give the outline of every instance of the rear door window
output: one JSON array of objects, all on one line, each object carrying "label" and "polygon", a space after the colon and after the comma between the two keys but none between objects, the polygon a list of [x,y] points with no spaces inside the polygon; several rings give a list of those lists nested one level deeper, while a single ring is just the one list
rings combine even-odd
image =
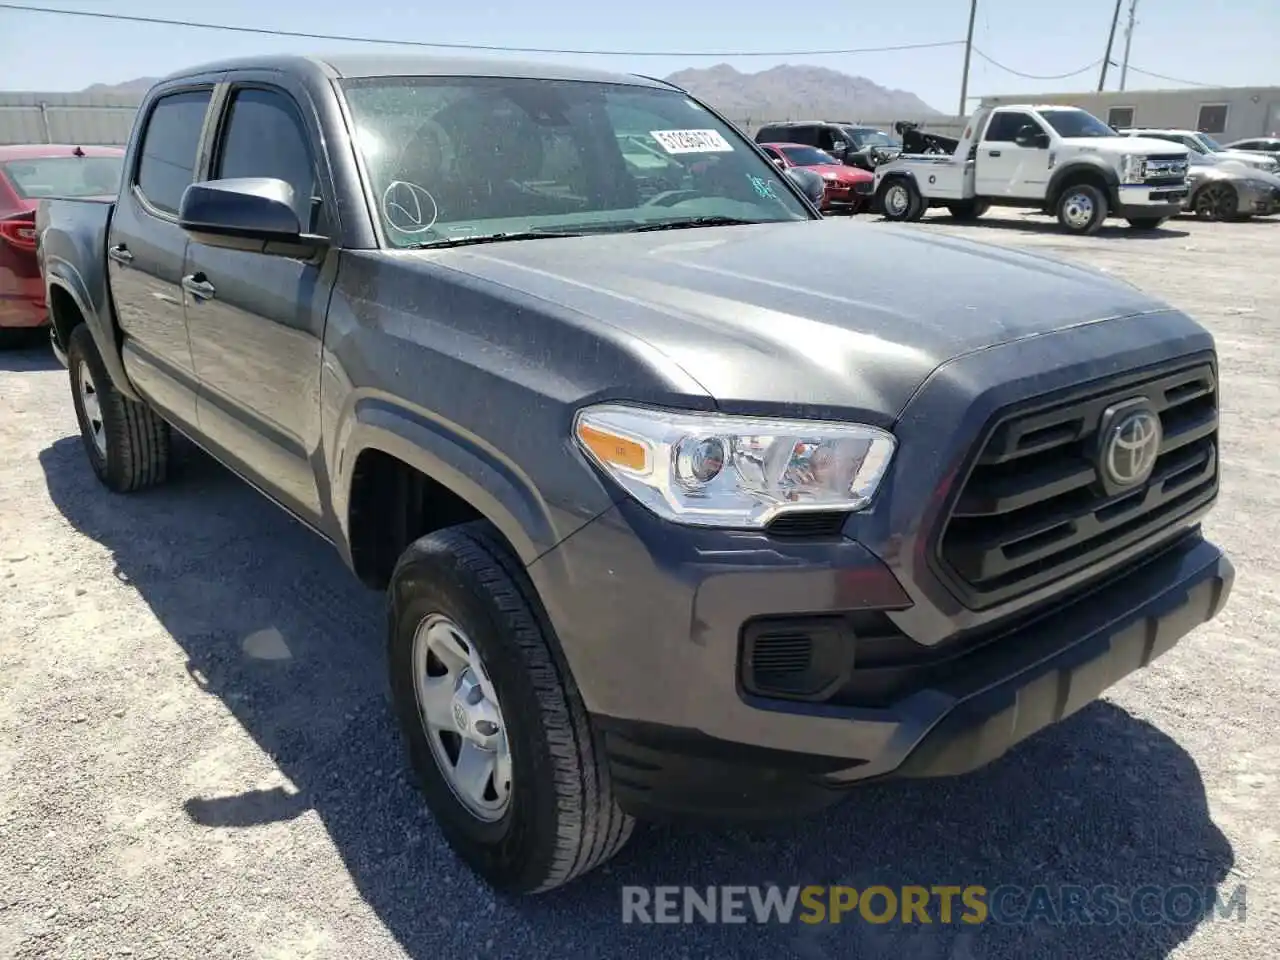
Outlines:
[{"label": "rear door window", "polygon": [[151,112],[143,136],[136,179],[136,185],[148,203],[158,211],[176,216],[183,192],[193,182],[199,144],[212,90],[205,89],[171,94],[158,99]]}]

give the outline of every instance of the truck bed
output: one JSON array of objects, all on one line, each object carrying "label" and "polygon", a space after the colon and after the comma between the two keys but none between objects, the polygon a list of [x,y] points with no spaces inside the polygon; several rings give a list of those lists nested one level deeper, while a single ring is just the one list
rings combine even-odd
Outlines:
[{"label": "truck bed", "polygon": [[[106,268],[106,253],[108,232],[116,198],[42,199],[36,212],[37,258],[43,277],[60,276],[76,301],[76,306],[97,333],[113,329],[114,324]],[[55,322],[52,337],[54,350],[65,365],[65,345],[60,340]]]}]

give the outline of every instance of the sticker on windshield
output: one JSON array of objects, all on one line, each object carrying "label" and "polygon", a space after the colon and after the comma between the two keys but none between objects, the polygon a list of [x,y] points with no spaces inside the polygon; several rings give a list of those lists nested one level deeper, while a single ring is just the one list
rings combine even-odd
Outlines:
[{"label": "sticker on windshield", "polygon": [[685,129],[683,130],[660,130],[650,131],[650,135],[670,154],[733,152],[734,148],[717,130],[699,130]]}]

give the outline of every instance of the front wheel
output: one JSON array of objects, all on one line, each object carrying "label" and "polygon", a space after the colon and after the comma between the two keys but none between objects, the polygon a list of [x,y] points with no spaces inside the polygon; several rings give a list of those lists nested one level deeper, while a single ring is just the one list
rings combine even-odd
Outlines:
[{"label": "front wheel", "polygon": [[917,187],[913,181],[904,177],[897,177],[886,182],[880,190],[879,203],[880,210],[885,219],[898,222],[918,220],[923,213],[924,202]]},{"label": "front wheel", "polygon": [[1138,231],[1150,231],[1158,229],[1165,223],[1167,218],[1163,217],[1132,217],[1126,219],[1131,228]]},{"label": "front wheel", "polygon": [[537,607],[531,582],[488,523],[476,522],[435,532],[413,543],[398,561],[388,592],[389,620],[388,660],[394,705],[427,804],[452,848],[470,868],[496,889],[513,893],[537,893],[555,888],[607,861],[627,842],[635,822],[616,805],[602,747],[566,665],[553,648],[551,629]]},{"label": "front wheel", "polygon": [[1231,184],[1217,183],[1204,187],[1197,193],[1192,202],[1192,208],[1198,219],[1213,221],[1232,220],[1238,216],[1238,196]]},{"label": "front wheel", "polygon": [[1085,235],[1096,233],[1106,218],[1108,210],[1107,199],[1101,190],[1091,184],[1076,184],[1064,189],[1057,202],[1057,216],[1061,225],[1070,232]]}]

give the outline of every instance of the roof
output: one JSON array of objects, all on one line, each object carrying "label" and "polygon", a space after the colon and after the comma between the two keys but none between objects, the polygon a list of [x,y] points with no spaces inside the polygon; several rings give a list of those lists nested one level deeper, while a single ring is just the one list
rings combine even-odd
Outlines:
[{"label": "roof", "polygon": [[470,77],[477,76],[579,81],[624,84],[672,89],[673,85],[640,76],[554,64],[494,58],[396,54],[392,55],[335,53],[330,55],[287,56],[277,55],[238,58],[205,63],[170,74],[165,80],[230,70],[262,69],[287,71],[317,70],[340,79],[417,76],[424,77]]},{"label": "roof", "polygon": [[793,148],[818,149],[809,145],[792,142],[780,141],[758,141],[759,145],[764,146],[771,146],[779,148]]},{"label": "roof", "polygon": [[[39,159],[57,157],[74,156],[77,146],[62,144],[23,144],[0,146],[0,161]],[[125,152],[121,147],[86,146],[81,148],[84,156],[123,156]]]}]

